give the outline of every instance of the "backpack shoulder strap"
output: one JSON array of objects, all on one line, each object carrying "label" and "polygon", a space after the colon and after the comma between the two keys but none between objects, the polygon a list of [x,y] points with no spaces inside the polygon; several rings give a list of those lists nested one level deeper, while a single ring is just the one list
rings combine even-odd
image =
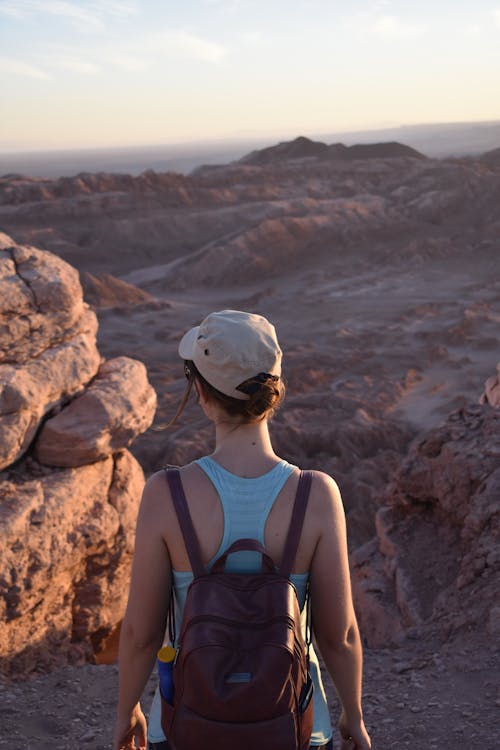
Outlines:
[{"label": "backpack shoulder strap", "polygon": [[165,468],[164,470],[181,530],[193,573],[196,578],[205,575],[205,569],[202,561],[199,543],[186,500],[183,488],[179,470],[175,468]]},{"label": "backpack shoulder strap", "polygon": [[295,559],[300,538],[304,519],[307,506],[312,479],[312,473],[309,471],[301,471],[289,528],[283,557],[279,571],[279,574],[284,577],[289,578]]}]

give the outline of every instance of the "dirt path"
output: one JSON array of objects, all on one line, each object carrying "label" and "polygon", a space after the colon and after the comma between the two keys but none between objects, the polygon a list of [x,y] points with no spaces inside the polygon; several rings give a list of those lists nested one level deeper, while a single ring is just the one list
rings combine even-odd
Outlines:
[{"label": "dirt path", "polygon": [[[374,750],[456,750],[493,750],[498,740],[500,665],[497,646],[478,635],[469,634],[451,643],[439,644],[436,638],[414,633],[401,648],[365,651],[365,695],[364,706],[366,723],[372,737]],[[117,684],[117,666],[67,667],[24,683],[10,684],[0,683],[0,707],[1,725],[0,746],[13,750],[110,750]],[[148,707],[154,687],[152,678],[144,695],[144,708]],[[338,716],[338,705],[330,688],[332,718]],[[340,747],[336,736],[333,748]]]}]

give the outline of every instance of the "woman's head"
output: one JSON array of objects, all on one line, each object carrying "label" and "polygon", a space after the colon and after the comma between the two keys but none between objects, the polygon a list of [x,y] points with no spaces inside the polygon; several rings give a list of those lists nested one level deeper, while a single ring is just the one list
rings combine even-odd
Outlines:
[{"label": "woman's head", "polygon": [[241,311],[225,310],[209,314],[200,325],[193,328],[184,335],[179,346],[179,354],[185,360],[186,372],[192,382],[196,382],[204,397],[221,408],[230,416],[245,422],[256,422],[271,416],[284,398],[284,387],[281,377],[281,352],[274,327],[262,316]]}]

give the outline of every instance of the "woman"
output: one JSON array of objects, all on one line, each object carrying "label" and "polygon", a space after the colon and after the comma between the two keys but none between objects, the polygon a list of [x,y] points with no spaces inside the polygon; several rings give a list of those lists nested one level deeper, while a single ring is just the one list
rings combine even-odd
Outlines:
[{"label": "woman", "polygon": [[[212,454],[181,468],[182,482],[206,568],[237,538],[259,538],[276,564],[280,563],[299,476],[298,468],[279,458],[273,450],[267,423],[285,395],[281,376],[281,353],[274,328],[263,316],[227,310],[212,314],[184,336],[179,347],[189,385],[176,417],[184,406],[194,385],[201,408],[215,427],[216,446]],[[187,589],[193,577],[164,472],[157,472],[146,484],[139,514],[130,593],[120,639],[119,700],[113,750],[146,747],[146,722],[138,700],[154,667],[156,652],[163,641],[172,587],[180,623]],[[343,706],[339,724],[343,750],[368,750],[372,746],[364,725],[361,704],[362,648],[352,603],[343,508],[336,482],[322,472],[314,472],[307,511],[291,578],[303,608],[308,579],[312,593],[311,605],[315,639]],[[311,672],[314,683],[314,726],[310,747],[331,748],[332,728],[315,653],[311,652]],[[151,750],[169,750],[160,723],[158,690],[152,707],[149,724],[149,741]],[[227,567],[235,572],[259,569],[259,562],[249,552],[231,555]]]}]

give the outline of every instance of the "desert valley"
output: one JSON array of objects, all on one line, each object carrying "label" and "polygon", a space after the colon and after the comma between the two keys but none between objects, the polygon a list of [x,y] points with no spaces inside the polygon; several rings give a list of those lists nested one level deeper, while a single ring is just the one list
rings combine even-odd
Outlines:
[{"label": "desert valley", "polygon": [[[365,647],[366,722],[376,748],[421,750],[490,747],[495,740],[499,706],[500,547],[500,148],[475,157],[432,159],[397,142],[346,147],[297,138],[224,165],[199,167],[189,175],[148,171],[136,176],[104,173],[49,179],[10,174],[0,178],[0,512],[2,547],[0,570],[0,710],[3,728],[0,744],[13,750],[109,749],[116,693],[115,641],[126,598],[136,516],[143,479],[166,464],[183,464],[211,450],[212,433],[193,400],[176,426],[166,429],[185,388],[176,345],[183,332],[213,310],[233,308],[263,313],[276,325],[283,350],[287,399],[271,425],[277,452],[292,463],[329,472],[340,485],[347,515],[354,596]],[[332,716],[339,712],[331,691]]]}]

